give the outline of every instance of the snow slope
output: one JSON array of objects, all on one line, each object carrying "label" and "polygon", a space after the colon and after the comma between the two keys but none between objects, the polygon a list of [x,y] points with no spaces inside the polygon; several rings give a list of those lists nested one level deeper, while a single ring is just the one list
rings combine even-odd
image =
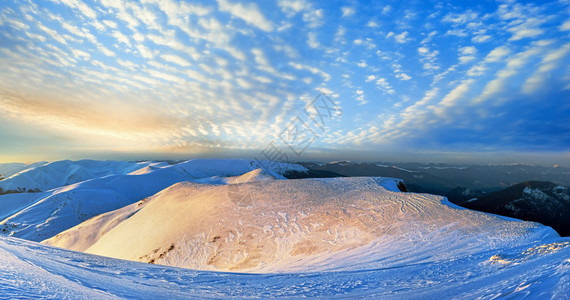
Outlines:
[{"label": "snow slope", "polygon": [[[236,176],[251,171],[257,166],[254,161],[244,160],[192,160],[174,165],[170,165],[162,163],[148,163],[146,169],[140,168],[128,174],[114,174],[96,178],[38,193],[25,193],[0,195],[0,203],[9,203],[0,207],[0,233],[35,241],[44,240],[93,217],[131,204],[154,194],[178,182],[192,180],[222,184],[228,183],[233,177],[222,179],[218,177],[206,177],[218,174]],[[289,170],[304,170],[301,166],[290,164],[275,164],[273,169],[258,171],[264,174],[270,173],[283,178],[279,173]],[[133,166],[125,168],[118,168],[124,173],[128,172]],[[102,174],[107,174],[110,168],[106,168]],[[261,179],[261,175],[252,177]]]},{"label": "snow slope", "polygon": [[15,174],[25,170],[47,164],[49,162],[42,161],[41,162],[31,163],[32,164],[18,163],[0,163],[0,178],[4,178],[5,179]]},{"label": "snow slope", "polygon": [[[454,249],[456,238],[465,236],[459,231],[454,235],[447,233],[447,239],[436,239],[440,236],[454,229],[449,227],[435,231],[429,238],[434,242],[419,242],[412,233],[392,242],[401,243],[408,239],[415,247],[401,247],[397,253],[378,245],[376,250],[363,255],[346,255],[344,265],[356,264],[358,268],[329,271],[317,271],[307,268],[302,271],[259,274],[230,273],[184,269],[120,260],[61,249],[19,239],[0,236],[0,296],[7,298],[108,299],[131,298],[160,299],[223,298],[272,298],[276,297],[297,298],[305,297],[367,299],[448,299],[517,299],[521,298],[538,299],[567,299],[570,292],[570,239],[551,236],[550,231],[532,223],[529,230],[542,231],[548,235],[539,240],[498,246],[494,249],[486,246],[464,251]],[[366,267],[365,261],[382,259],[387,267]],[[454,252],[453,256],[443,259],[425,259],[430,256],[449,251]],[[482,234],[494,229],[482,223],[480,228]],[[338,260],[331,260],[331,264],[339,264]]]},{"label": "snow slope", "polygon": [[459,208],[440,196],[399,192],[395,178],[342,178],[258,181],[225,186],[187,182],[178,183],[143,201],[92,219],[43,242],[50,245],[116,258],[203,270],[253,272],[289,272],[366,270],[396,267],[403,264],[430,264],[478,253],[525,245],[559,237],[554,230],[536,223],[515,220]]},{"label": "snow slope", "polygon": [[[69,229],[41,243],[0,235],[0,298],[114,299],[125,298],[170,299],[304,297],[332,298],[399,299],[451,298],[472,299],[519,298],[542,299],[567,299],[570,294],[570,238],[561,238],[549,227],[460,208],[440,196],[399,192],[396,178],[344,178],[275,180],[285,168],[259,169],[255,162],[239,163],[239,169],[230,161],[210,163],[190,161],[176,166],[155,165],[142,168],[128,174],[104,176],[42,193],[25,193],[0,196],[0,214],[12,214],[4,225],[15,225],[14,234],[39,239],[34,230],[43,231]],[[84,196],[98,191],[130,197],[129,203],[116,210],[108,210],[115,200],[94,199]],[[80,211],[89,211],[99,202],[106,212],[71,228],[70,219]],[[58,248],[46,244],[140,261],[129,261]],[[41,195],[39,200],[30,199],[34,195]],[[171,266],[191,267],[186,269]]]},{"label": "snow slope", "polygon": [[21,171],[12,175],[4,180],[0,181],[0,191],[13,191],[17,192],[36,191],[46,191],[54,188],[76,183],[86,180],[113,174],[126,174],[147,166],[155,164],[154,162],[142,162],[110,161],[83,160],[78,161],[63,160],[50,163],[37,163],[25,168]]}]

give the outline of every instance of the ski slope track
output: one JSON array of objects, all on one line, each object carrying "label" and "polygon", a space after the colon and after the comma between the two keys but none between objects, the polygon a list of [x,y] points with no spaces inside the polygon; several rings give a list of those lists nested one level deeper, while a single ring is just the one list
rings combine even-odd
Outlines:
[{"label": "ski slope track", "polygon": [[[398,190],[399,179],[363,177],[285,180],[276,169],[260,169],[248,162],[214,161],[195,161],[179,166],[190,179],[178,181],[156,192],[68,227],[41,243],[0,235],[0,296],[8,298],[108,299],[125,298],[252,298],[289,297],[415,299],[438,298],[485,298],[569,299],[570,291],[570,238],[562,238],[552,229],[543,225],[464,209],[449,203],[444,197],[426,194],[404,193]],[[129,187],[138,182],[137,189],[124,187],[123,195],[128,195],[150,181],[144,177],[175,166],[140,168],[129,176],[145,180],[116,179]],[[160,173],[154,180],[173,173]],[[94,179],[79,184],[89,185]]]}]

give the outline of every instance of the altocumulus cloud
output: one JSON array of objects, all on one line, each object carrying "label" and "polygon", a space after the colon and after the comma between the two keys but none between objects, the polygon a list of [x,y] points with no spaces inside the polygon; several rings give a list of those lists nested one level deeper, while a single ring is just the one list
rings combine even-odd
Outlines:
[{"label": "altocumulus cloud", "polygon": [[[487,2],[479,5],[425,1],[412,4],[386,4],[380,1],[337,5],[333,3],[306,0],[254,1],[232,0],[206,1],[121,1],[55,0],[51,1],[15,0],[0,3],[0,16],[0,121],[16,129],[21,121],[19,145],[30,145],[56,155],[61,149],[29,132],[39,129],[72,139],[80,146],[83,135],[87,138],[82,149],[98,141],[101,151],[138,151],[142,147],[149,153],[178,153],[257,151],[272,141],[278,142],[278,135],[315,95],[324,91],[344,110],[342,118],[326,123],[326,133],[312,145],[314,155],[325,155],[333,151],[347,157],[360,155],[356,149],[381,153],[380,149],[414,149],[418,151],[466,151],[478,148],[491,151],[563,151],[570,148],[570,92],[570,70],[566,65],[570,55],[569,3],[564,1]],[[14,156],[17,150],[0,146],[0,156]]]}]

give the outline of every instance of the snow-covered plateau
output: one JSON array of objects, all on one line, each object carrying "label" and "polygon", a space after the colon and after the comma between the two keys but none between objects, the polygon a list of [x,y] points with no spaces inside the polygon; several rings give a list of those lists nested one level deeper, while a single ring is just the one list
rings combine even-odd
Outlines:
[{"label": "snow-covered plateau", "polygon": [[[0,195],[0,298],[82,298],[95,299],[118,298],[265,298],[269,297],[372,298],[424,299],[429,298],[499,298],[568,299],[570,292],[570,238],[562,238],[550,227],[461,208],[436,195],[400,192],[398,179],[369,177],[302,179],[284,179],[285,172],[306,170],[299,165],[243,160],[193,160],[173,165],[162,162],[103,162],[93,161],[42,163],[35,166],[11,165],[12,174],[0,183],[21,188],[19,192]],[[41,191],[33,193],[20,192],[31,187]]]}]

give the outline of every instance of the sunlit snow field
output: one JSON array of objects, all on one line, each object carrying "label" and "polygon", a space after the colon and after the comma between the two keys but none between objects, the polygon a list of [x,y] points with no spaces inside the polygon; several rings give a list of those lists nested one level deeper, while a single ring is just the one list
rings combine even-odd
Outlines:
[{"label": "sunlit snow field", "polygon": [[123,162],[69,161],[34,165],[11,175],[0,183],[17,188],[39,188],[41,192],[0,195],[0,273],[0,298],[190,298],[308,297],[393,298],[518,298],[523,297],[565,299],[570,293],[570,238],[562,238],[549,227],[460,208],[440,196],[400,192],[397,186],[399,179],[362,177],[319,179],[286,179],[281,175],[288,171],[304,171],[302,166],[241,160],[194,160],[177,164],[152,162],[132,163]]}]

